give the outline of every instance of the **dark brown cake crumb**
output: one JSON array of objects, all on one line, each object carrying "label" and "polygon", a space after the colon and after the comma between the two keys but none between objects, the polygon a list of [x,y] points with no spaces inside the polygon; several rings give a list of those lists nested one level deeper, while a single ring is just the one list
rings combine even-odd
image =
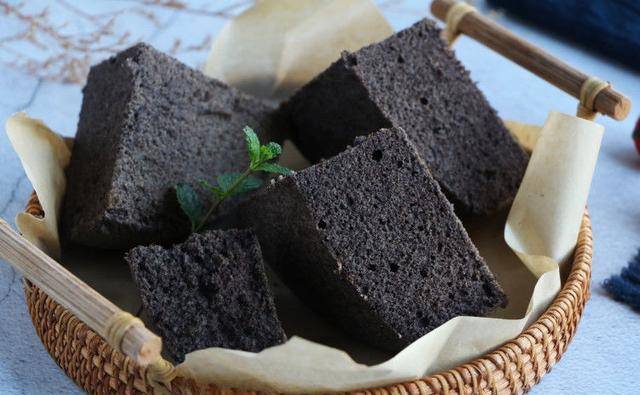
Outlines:
[{"label": "dark brown cake crumb", "polygon": [[158,246],[138,247],[130,251],[126,258],[141,295],[144,307],[159,330],[165,344],[175,359],[181,361],[188,352],[211,347],[221,347],[255,352],[284,342],[286,338],[276,314],[274,304],[267,282],[260,250],[256,237],[248,230],[218,230],[190,236],[187,241],[170,248]]},{"label": "dark brown cake crumb", "polygon": [[394,126],[403,128],[445,193],[461,213],[487,214],[511,202],[518,188],[528,160],[527,156],[510,135],[481,92],[471,80],[467,71],[440,39],[440,31],[433,22],[425,19],[379,43],[368,46],[354,53],[344,52],[339,60],[293,96],[278,112],[278,120],[289,129],[293,139],[304,155],[314,163],[337,154],[353,141],[355,136],[371,133],[381,128]]},{"label": "dark brown cake crumb", "polygon": [[[91,68],[85,88],[82,107],[68,175],[68,186],[63,209],[62,230],[66,239],[84,245],[105,248],[127,248],[142,244],[175,242],[188,235],[189,223],[177,204],[174,187],[177,182],[191,182],[242,169],[248,162],[242,129],[247,125],[262,133],[268,129],[268,114],[273,107],[214,80],[145,44],[139,44]],[[263,133],[261,139],[270,139]]]},{"label": "dark brown cake crumb", "polygon": [[306,303],[351,334],[380,348],[396,350],[407,345],[451,318],[461,315],[483,316],[497,306],[506,304],[506,296],[472,243],[449,203],[404,132],[399,129],[389,129],[377,132],[357,141],[355,146],[336,156],[279,181],[257,194],[240,207],[246,223],[254,226],[266,259],[290,288]]}]

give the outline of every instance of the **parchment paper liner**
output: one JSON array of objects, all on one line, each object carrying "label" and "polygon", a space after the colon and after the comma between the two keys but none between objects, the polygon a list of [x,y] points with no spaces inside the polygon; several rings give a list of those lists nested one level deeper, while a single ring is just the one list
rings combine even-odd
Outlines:
[{"label": "parchment paper liner", "polygon": [[[277,281],[274,285],[278,310],[289,334],[303,334],[315,343],[294,335],[286,344],[265,350],[259,354],[215,348],[190,353],[185,362],[177,367],[180,374],[204,382],[213,382],[223,386],[290,392],[339,391],[378,386],[412,379],[451,367],[481,355],[516,336],[543,312],[560,289],[558,262],[562,262],[574,248],[603,131],[600,125],[564,114],[552,112],[540,134],[523,182],[509,214],[504,231],[505,244],[501,236],[504,213],[490,219],[477,218],[465,224],[472,238],[509,295],[510,306],[493,314],[493,318],[457,317],[439,327],[386,361],[387,355],[348,338],[307,309]],[[21,232],[53,257],[59,250],[57,227],[51,218],[58,218],[65,184],[62,174],[71,152],[63,140],[39,121],[18,112],[6,122],[7,133],[24,166],[45,211],[44,221],[21,212],[16,221]],[[140,305],[135,289],[122,262],[122,252],[108,252],[76,247],[63,251],[63,263],[100,292],[122,307],[135,313]],[[375,364],[370,366],[355,362],[346,352],[316,342],[340,346],[360,360]]]},{"label": "parchment paper liner", "polygon": [[281,99],[290,95],[295,89],[313,78],[337,59],[342,50],[354,51],[366,45],[380,41],[394,32],[384,17],[370,0],[261,0],[228,23],[217,37],[203,71],[207,75],[224,81],[256,96],[272,99]]}]

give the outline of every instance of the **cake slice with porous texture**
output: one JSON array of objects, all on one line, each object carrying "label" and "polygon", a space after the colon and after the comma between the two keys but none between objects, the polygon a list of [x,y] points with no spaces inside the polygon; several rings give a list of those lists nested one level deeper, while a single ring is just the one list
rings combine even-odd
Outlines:
[{"label": "cake slice with porous texture", "polygon": [[68,182],[63,211],[62,230],[66,239],[84,245],[105,248],[129,248],[140,244],[169,243],[182,240],[189,234],[189,222],[178,206],[174,186],[181,182],[196,184],[199,179],[211,179],[222,173],[237,172],[248,163],[242,128],[249,125],[261,134],[261,139],[270,140],[264,133],[268,128],[271,106],[212,79],[145,44],[138,44],[91,68],[86,85],[71,161],[67,174]]},{"label": "cake slice with porous texture", "polygon": [[257,352],[285,341],[285,335],[277,316],[265,273],[259,245],[253,233],[247,230],[217,230],[199,234],[192,234],[184,243],[168,248],[155,245],[136,247],[127,254],[126,258],[140,293],[144,308],[161,334],[164,343],[176,360],[181,361],[188,352],[211,347],[219,347]]},{"label": "cake slice with porous texture", "polygon": [[303,301],[351,334],[381,348],[395,350],[402,348],[455,316],[463,315],[484,316],[496,307],[506,304],[506,296],[474,246],[445,196],[402,129],[386,129],[359,139],[354,147],[332,158],[277,181],[240,206],[245,223],[253,226],[259,238],[265,258],[285,282]]},{"label": "cake slice with porous texture", "polygon": [[529,158],[511,136],[481,92],[470,78],[469,73],[440,39],[440,31],[433,22],[425,19],[381,42],[363,48],[353,53],[344,52],[335,63],[300,90],[278,109],[278,119],[291,133],[294,141],[304,155],[312,162],[331,157],[342,151],[357,136],[374,132],[381,128],[396,127],[403,128],[445,193],[461,213],[485,214],[495,211],[511,202],[518,188]]}]

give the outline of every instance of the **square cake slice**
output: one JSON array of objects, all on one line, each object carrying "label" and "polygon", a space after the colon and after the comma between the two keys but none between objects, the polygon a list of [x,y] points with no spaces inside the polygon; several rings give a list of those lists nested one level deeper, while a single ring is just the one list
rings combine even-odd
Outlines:
[{"label": "square cake slice", "polygon": [[351,334],[381,348],[396,350],[407,345],[448,320],[459,315],[483,316],[497,306],[506,304],[506,296],[471,241],[448,201],[402,129],[384,129],[365,138],[360,137],[355,146],[336,156],[281,180],[263,190],[241,206],[246,222],[253,225],[261,244],[265,258],[284,281],[303,301]]},{"label": "square cake slice", "polygon": [[181,361],[188,352],[211,347],[219,347],[257,352],[285,341],[286,337],[277,316],[265,273],[259,244],[254,234],[247,230],[216,230],[200,234],[192,234],[184,243],[168,248],[155,245],[136,247],[127,254],[126,258],[140,293],[144,307],[161,334],[164,343],[176,360]]},{"label": "square cake slice", "polygon": [[513,139],[481,92],[470,78],[468,72],[439,38],[440,30],[430,21],[425,19],[379,43],[365,47],[354,53],[344,52],[339,60],[300,90],[278,110],[278,118],[282,124],[291,130],[292,138],[305,156],[313,162],[336,155],[354,140],[355,136],[374,132],[379,129],[392,126],[403,128],[445,193],[460,213],[487,214],[511,202],[515,195],[529,158]]},{"label": "square cake slice", "polygon": [[85,88],[81,112],[70,165],[68,171],[68,184],[63,213],[62,226],[66,239],[84,245],[106,248],[128,248],[142,244],[175,242],[188,235],[189,223],[176,202],[174,186],[180,182],[194,182],[200,179],[211,179],[222,173],[239,171],[248,163],[242,128],[247,125],[262,133],[268,128],[268,115],[272,107],[208,77],[145,44],[138,44],[91,68]]}]

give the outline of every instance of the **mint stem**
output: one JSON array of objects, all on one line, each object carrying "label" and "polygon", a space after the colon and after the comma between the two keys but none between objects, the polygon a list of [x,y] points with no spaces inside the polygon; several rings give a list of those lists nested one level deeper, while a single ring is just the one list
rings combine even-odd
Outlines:
[{"label": "mint stem", "polygon": [[205,215],[201,220],[199,224],[193,228],[193,233],[200,231],[205,225],[208,221],[211,216],[217,211],[220,206],[229,196],[233,196],[234,191],[241,185],[248,176],[252,174],[254,166],[249,166],[251,167],[247,168],[229,189],[213,203]]}]

